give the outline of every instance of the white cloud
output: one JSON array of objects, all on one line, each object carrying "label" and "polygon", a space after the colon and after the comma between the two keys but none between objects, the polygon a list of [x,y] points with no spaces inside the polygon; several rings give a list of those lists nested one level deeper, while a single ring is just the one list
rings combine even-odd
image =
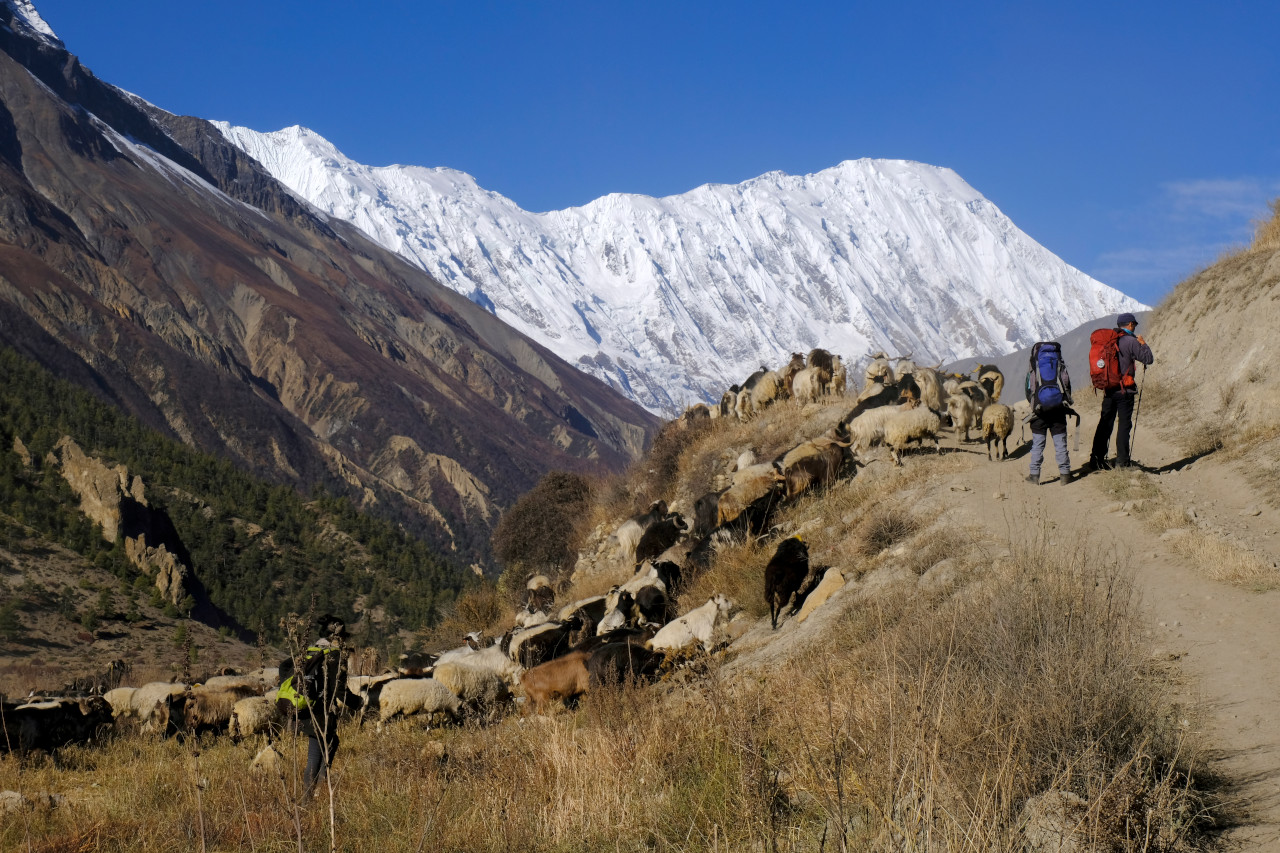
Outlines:
[{"label": "white cloud", "polygon": [[1160,290],[1168,287],[1208,264],[1237,244],[1228,241],[1213,243],[1187,243],[1166,247],[1129,248],[1101,254],[1089,274],[1104,282],[1123,282],[1121,289],[1143,298],[1142,294],[1154,289]]},{"label": "white cloud", "polygon": [[1280,182],[1255,178],[1220,179],[1197,179],[1164,183],[1161,187],[1169,216],[1247,222],[1266,213],[1268,201],[1280,193]]},{"label": "white cloud", "polygon": [[1224,252],[1247,244],[1252,238],[1256,222],[1271,217],[1268,202],[1280,195],[1280,180],[1273,178],[1240,177],[1180,180],[1163,183],[1147,202],[1114,216],[1118,233],[1124,234],[1122,247],[1100,252],[1088,272],[1096,278],[1146,302],[1156,302],[1172,286],[1198,270],[1216,261]]}]

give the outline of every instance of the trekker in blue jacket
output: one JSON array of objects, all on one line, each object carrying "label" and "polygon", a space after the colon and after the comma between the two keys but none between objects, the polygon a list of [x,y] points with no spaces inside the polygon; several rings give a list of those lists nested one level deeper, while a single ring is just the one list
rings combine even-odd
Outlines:
[{"label": "trekker in blue jacket", "polygon": [[1130,453],[1130,440],[1132,432],[1132,419],[1137,388],[1134,375],[1137,362],[1148,366],[1154,362],[1153,353],[1143,337],[1136,334],[1137,320],[1132,313],[1121,313],[1117,319],[1118,330],[1122,333],[1118,341],[1119,364],[1121,385],[1104,390],[1099,422],[1094,437],[1089,464],[1091,470],[1108,470],[1112,467],[1106,460],[1112,432],[1118,415],[1119,427],[1116,439],[1116,467],[1129,468],[1133,463]]}]

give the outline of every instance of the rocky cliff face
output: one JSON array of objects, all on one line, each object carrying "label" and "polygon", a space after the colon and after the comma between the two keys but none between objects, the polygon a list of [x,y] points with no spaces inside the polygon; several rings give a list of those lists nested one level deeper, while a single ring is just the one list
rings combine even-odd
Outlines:
[{"label": "rocky cliff face", "polygon": [[[97,79],[59,45],[0,27],[0,340],[190,444],[230,456],[257,471],[282,481],[343,483],[368,502],[380,502],[415,527],[472,556],[481,551],[497,513],[551,468],[585,471],[621,467],[640,452],[656,425],[654,418],[344,224],[326,220],[296,199],[205,122],[170,115]],[[13,14],[0,4],[1,25]]]},{"label": "rocky cliff face", "polygon": [[170,548],[157,531],[161,526],[154,523],[145,495],[145,486],[140,476],[131,476],[123,464],[112,467],[86,454],[71,437],[62,437],[48,460],[55,465],[80,500],[80,511],[101,528],[104,539],[111,543],[123,538],[125,553],[132,563],[154,580],[164,599],[176,605],[188,594],[190,571]]}]

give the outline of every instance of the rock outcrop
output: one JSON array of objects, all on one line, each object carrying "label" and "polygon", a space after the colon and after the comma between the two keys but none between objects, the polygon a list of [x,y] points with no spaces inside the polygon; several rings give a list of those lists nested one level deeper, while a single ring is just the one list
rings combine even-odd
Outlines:
[{"label": "rock outcrop", "polygon": [[115,543],[122,536],[126,555],[132,563],[154,580],[164,599],[176,605],[188,595],[190,569],[181,563],[165,542],[148,542],[154,535],[143,482],[140,476],[131,476],[124,465],[110,466],[88,455],[69,437],[63,437],[56,445],[49,461],[58,465],[61,474],[78,497],[80,511],[101,528],[104,540]]},{"label": "rock outcrop", "polygon": [[121,534],[124,512],[123,502],[127,500],[146,508],[145,490],[141,478],[136,476],[131,479],[124,465],[109,467],[102,462],[86,455],[71,437],[63,437],[55,446],[55,458],[62,475],[80,500],[79,510],[88,518],[100,527],[106,541],[114,543]]}]

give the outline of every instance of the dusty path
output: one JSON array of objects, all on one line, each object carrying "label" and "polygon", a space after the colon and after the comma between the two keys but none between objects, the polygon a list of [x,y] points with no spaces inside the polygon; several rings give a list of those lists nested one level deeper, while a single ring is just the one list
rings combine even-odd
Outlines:
[{"label": "dusty path", "polygon": [[[1043,534],[1049,524],[1053,536],[1076,537],[1116,554],[1131,567],[1152,627],[1153,653],[1176,663],[1187,677],[1177,700],[1201,704],[1202,715],[1192,723],[1203,729],[1213,769],[1231,781],[1230,794],[1244,803],[1248,822],[1229,831],[1226,839],[1233,850],[1280,850],[1280,666],[1280,620],[1276,613],[1280,591],[1256,592],[1207,578],[1202,571],[1174,553],[1158,533],[1126,513],[1100,509],[1116,501],[1102,489],[1103,475],[1086,475],[1064,487],[1056,480],[1056,465],[1049,460],[1041,477],[1054,479],[1036,487],[1026,482],[1028,446],[1003,463],[982,463],[956,478],[956,488],[967,486],[965,511],[999,537],[1014,541]],[[1172,498],[1184,506],[1194,506],[1197,517],[1270,562],[1280,561],[1280,513],[1268,506],[1229,465],[1210,456],[1191,461],[1150,430],[1140,430],[1134,455]],[[1082,412],[1081,451],[1071,455],[1076,476],[1087,459],[1097,408]],[[982,453],[982,445],[968,445],[965,449]]]}]

